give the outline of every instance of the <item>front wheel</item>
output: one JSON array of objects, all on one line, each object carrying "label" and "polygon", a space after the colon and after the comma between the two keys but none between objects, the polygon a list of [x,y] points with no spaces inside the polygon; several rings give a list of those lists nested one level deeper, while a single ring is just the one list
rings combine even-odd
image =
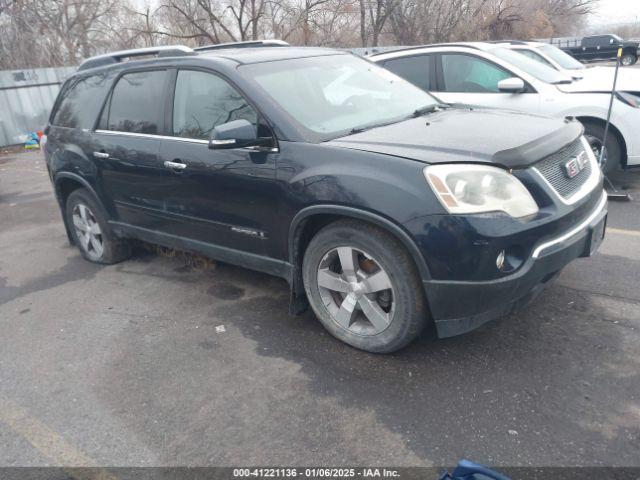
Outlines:
[{"label": "front wheel", "polygon": [[309,243],[303,261],[303,279],[306,293],[312,308],[323,325],[332,335],[352,346],[369,352],[388,353],[400,349],[415,339],[425,325],[428,315],[421,282],[414,263],[404,247],[392,236],[379,228],[360,222],[347,220],[334,223],[322,229]]},{"label": "front wheel", "polygon": [[[604,155],[604,163],[602,166],[603,173],[608,175],[621,168],[622,164],[622,148],[614,132],[610,128],[607,137],[605,154]],[[585,136],[599,162],[600,156],[602,150],[604,134],[604,126],[593,123],[585,123]]]}]

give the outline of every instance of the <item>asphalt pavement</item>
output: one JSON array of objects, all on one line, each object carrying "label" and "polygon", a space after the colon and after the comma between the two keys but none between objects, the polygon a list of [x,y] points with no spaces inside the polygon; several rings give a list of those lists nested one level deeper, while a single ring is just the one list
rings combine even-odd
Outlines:
[{"label": "asphalt pavement", "polygon": [[0,156],[0,466],[89,465],[127,466],[170,465],[366,465],[423,466],[452,464],[463,457],[498,466],[640,466],[640,171],[622,173],[617,180],[635,192],[633,203],[609,203],[609,230],[601,249],[593,258],[579,259],[566,268],[557,282],[528,308],[463,336],[438,341],[427,335],[396,355],[372,355],[351,348],[327,335],[312,315],[288,316],[288,286],[283,280],[221,263],[205,270],[191,267],[182,260],[143,252],[116,266],[98,266],[85,262],[67,240],[41,155],[37,152]]}]

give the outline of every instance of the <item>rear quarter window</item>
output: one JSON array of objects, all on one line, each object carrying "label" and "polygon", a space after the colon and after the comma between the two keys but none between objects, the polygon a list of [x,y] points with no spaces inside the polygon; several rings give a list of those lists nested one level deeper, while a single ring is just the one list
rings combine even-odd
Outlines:
[{"label": "rear quarter window", "polygon": [[72,128],[91,129],[94,125],[98,114],[107,93],[107,75],[93,75],[70,81],[70,85],[63,90],[61,99],[52,115],[51,125]]}]

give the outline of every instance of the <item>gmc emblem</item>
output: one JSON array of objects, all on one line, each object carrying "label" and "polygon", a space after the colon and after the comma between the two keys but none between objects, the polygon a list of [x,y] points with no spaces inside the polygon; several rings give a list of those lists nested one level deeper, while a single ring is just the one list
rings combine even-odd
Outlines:
[{"label": "gmc emblem", "polygon": [[587,162],[586,153],[583,151],[575,157],[567,161],[563,166],[565,175],[571,179],[578,175],[586,166]]}]

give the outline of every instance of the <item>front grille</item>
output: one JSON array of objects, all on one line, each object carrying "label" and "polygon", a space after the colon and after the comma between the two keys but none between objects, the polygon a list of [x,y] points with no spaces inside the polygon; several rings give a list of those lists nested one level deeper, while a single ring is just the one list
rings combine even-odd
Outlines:
[{"label": "front grille", "polygon": [[591,160],[587,160],[585,167],[574,178],[570,178],[565,174],[564,164],[581,153],[586,151],[580,137],[578,139],[555,153],[545,158],[534,165],[535,169],[540,173],[562,198],[567,199],[571,198],[587,181],[591,176],[593,168]]}]

